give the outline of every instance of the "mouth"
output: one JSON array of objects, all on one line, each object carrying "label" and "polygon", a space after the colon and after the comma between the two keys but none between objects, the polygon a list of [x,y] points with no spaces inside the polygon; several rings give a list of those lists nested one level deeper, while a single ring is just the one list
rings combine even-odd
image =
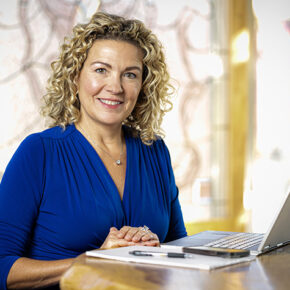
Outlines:
[{"label": "mouth", "polygon": [[98,100],[102,103],[106,105],[113,106],[119,105],[123,103],[123,102],[115,100],[101,99],[100,97]]}]

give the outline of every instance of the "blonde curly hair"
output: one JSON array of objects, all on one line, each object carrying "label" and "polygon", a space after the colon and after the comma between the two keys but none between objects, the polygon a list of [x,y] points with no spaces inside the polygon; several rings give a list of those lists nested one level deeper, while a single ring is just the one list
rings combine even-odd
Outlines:
[{"label": "blonde curly hair", "polygon": [[161,126],[164,114],[172,108],[172,104],[169,98],[174,92],[174,88],[169,82],[169,75],[165,61],[162,45],[155,35],[148,29],[144,25],[141,21],[133,19],[126,19],[122,17],[101,12],[96,12],[87,24],[79,24],[74,27],[72,36],[70,38],[66,37],[61,47],[61,51],[58,59],[51,64],[52,73],[50,78],[48,79],[47,92],[44,98],[44,105],[42,108],[42,114],[51,118],[52,122],[50,126],[59,126],[64,128],[69,124],[77,122],[80,116],[80,103],[77,94],[77,87],[76,82],[89,51],[95,40],[104,39],[126,41],[133,44],[142,49],[144,54],[143,59],[143,66],[142,87],[136,104],[131,114],[123,123],[134,130],[131,130],[139,136],[144,144],[150,145],[159,136],[164,136]]}]

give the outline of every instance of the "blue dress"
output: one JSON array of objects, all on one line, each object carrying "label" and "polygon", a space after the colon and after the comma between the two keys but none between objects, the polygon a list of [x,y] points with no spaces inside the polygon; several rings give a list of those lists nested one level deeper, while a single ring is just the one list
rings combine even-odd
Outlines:
[{"label": "blue dress", "polygon": [[163,140],[159,139],[150,146],[144,145],[139,138],[132,137],[128,128],[123,127],[127,149],[127,164],[123,200],[121,199],[116,186],[99,156],[84,136],[76,129],[74,125],[70,125],[64,130],[59,127],[55,127],[29,136],[22,142],[9,163],[4,174],[0,187],[0,289],[6,289],[6,281],[8,273],[13,263],[20,257],[27,257],[42,260],[54,260],[74,257],[86,251],[100,247],[108,234],[110,227],[114,226],[119,229],[125,225],[136,227],[146,225],[157,235],[162,243],[186,236],[186,232],[178,197],[178,190],[176,186],[168,150]]}]

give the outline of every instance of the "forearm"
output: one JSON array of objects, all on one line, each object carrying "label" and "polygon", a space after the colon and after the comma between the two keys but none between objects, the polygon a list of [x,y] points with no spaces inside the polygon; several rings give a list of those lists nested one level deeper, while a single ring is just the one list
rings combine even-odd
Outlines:
[{"label": "forearm", "polygon": [[58,283],[60,279],[62,274],[70,267],[74,260],[75,259],[67,259],[51,261],[45,261],[26,258],[19,258],[12,266],[8,275],[7,281],[7,285],[8,289],[21,289],[25,288],[31,289],[41,287],[50,286],[54,285]]}]

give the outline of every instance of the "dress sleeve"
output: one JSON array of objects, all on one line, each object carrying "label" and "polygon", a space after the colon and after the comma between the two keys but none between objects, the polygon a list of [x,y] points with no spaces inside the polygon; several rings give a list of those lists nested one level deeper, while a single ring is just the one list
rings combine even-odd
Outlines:
[{"label": "dress sleeve", "polygon": [[31,234],[41,199],[41,194],[43,185],[44,153],[43,146],[41,138],[36,135],[30,135],[21,143],[8,164],[2,179],[0,186],[0,289],[6,289],[6,280],[11,267],[18,258],[24,256],[28,248]]},{"label": "dress sleeve", "polygon": [[178,198],[178,189],[176,186],[175,194],[175,198],[172,199],[171,204],[171,210],[170,221],[169,230],[165,240],[164,243],[171,241],[187,236],[187,233],[185,227],[182,213],[180,205]]},{"label": "dress sleeve", "polygon": [[170,210],[170,220],[168,233],[164,241],[165,243],[171,241],[187,236],[187,234],[184,223],[181,207],[179,201],[179,192],[178,188],[176,184],[169,151],[163,140],[160,142],[163,146],[164,151],[164,156],[166,161],[169,178],[169,188]]}]

